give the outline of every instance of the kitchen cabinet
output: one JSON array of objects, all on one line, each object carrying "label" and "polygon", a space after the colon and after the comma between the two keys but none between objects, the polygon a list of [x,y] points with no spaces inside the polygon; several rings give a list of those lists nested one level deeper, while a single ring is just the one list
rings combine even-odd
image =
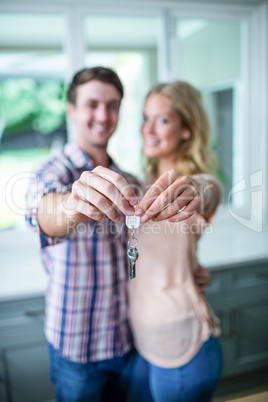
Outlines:
[{"label": "kitchen cabinet", "polygon": [[49,374],[48,347],[43,333],[44,311],[45,302],[43,296],[34,298],[1,302],[0,305],[0,400],[4,402],[34,402],[54,400],[55,396],[54,388],[50,381]]},{"label": "kitchen cabinet", "polygon": [[[256,261],[215,267],[211,269],[212,281],[207,291],[207,297],[210,304],[221,321],[222,332],[221,341],[223,346],[224,362],[222,378],[227,379],[245,373],[268,368],[268,263],[268,259]],[[42,402],[55,400],[55,391],[49,377],[49,367],[47,343],[43,332],[45,303],[44,296],[5,301],[0,301],[0,400],[4,402]]]},{"label": "kitchen cabinet", "polygon": [[207,292],[207,297],[210,304],[221,321],[222,333],[221,339],[223,347],[224,357],[224,365],[222,377],[227,377],[244,373],[251,371],[268,367],[268,286],[268,261],[264,260],[263,261],[251,262],[225,267],[217,267],[217,269],[211,270],[212,278],[212,282]]}]

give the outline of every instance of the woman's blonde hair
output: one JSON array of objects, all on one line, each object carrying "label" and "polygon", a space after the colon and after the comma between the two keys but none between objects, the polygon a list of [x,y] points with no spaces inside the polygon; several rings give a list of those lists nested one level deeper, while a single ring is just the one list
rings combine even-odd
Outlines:
[{"label": "woman's blonde hair", "polygon": [[[185,128],[189,129],[190,133],[190,138],[181,142],[178,148],[176,162],[176,169],[183,174],[190,175],[202,173],[214,173],[217,165],[216,159],[210,148],[210,127],[207,115],[203,105],[201,93],[189,84],[182,81],[177,81],[170,83],[157,84],[148,94],[146,99],[151,95],[158,94],[162,94],[169,98],[175,111],[180,117],[182,123]],[[158,163],[157,158],[146,158],[146,165],[145,169],[146,173],[154,175],[157,173]]]}]

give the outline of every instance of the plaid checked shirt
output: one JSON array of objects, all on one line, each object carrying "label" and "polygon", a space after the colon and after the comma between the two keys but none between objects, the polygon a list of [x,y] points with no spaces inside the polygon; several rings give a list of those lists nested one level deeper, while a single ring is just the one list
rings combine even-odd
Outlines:
[{"label": "plaid checked shirt", "polygon": [[[92,161],[88,157],[75,143],[69,143],[65,147],[61,155],[43,165],[36,173],[30,183],[27,195],[27,206],[26,221],[39,233],[43,263],[49,276],[46,301],[45,333],[48,341],[67,358],[79,362],[98,361],[121,356],[129,351],[132,346],[132,339],[127,316],[126,295],[127,271],[126,245],[127,239],[127,229],[122,218],[118,225],[105,217],[100,223],[90,219],[84,223],[79,224],[72,235],[59,238],[52,238],[44,234],[39,228],[37,222],[37,208],[42,196],[50,192],[57,192],[64,193],[69,192],[74,181],[78,179],[83,171],[93,169]],[[111,160],[110,168],[125,177],[129,184],[134,183],[134,178],[118,169]]]}]

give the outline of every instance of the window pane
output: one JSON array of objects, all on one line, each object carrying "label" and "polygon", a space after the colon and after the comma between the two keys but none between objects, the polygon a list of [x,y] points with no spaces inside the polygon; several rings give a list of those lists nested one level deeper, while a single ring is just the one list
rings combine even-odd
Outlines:
[{"label": "window pane", "polygon": [[121,106],[119,123],[116,131],[109,143],[109,147],[108,151],[115,161],[122,169],[127,171],[136,175],[141,175],[142,171],[141,152],[141,139],[140,128],[142,120],[142,109],[145,96],[151,87],[157,80],[157,39],[158,21],[154,18],[98,16],[87,16],[84,21],[84,27],[87,49],[85,64],[90,67],[100,65],[112,68],[117,72],[124,86],[125,92],[124,99]]},{"label": "window pane", "polygon": [[42,50],[34,51],[30,49],[29,50],[11,49],[8,50],[0,48],[0,77],[34,77],[42,79],[46,77],[57,77],[63,79],[66,66],[66,60],[65,55],[58,50]]},{"label": "window pane", "polygon": [[134,17],[128,16],[109,16],[91,15],[85,17],[84,24],[84,32],[87,46],[102,47],[106,47],[114,46],[112,47],[141,48],[156,48],[157,44],[158,26],[158,20],[153,17],[144,17],[138,16]]},{"label": "window pane", "polygon": [[64,38],[64,20],[62,15],[56,14],[44,14],[22,13],[18,14],[12,13],[4,13],[0,15],[0,44],[1,48],[21,48],[25,47],[30,48],[49,48],[51,49],[56,48],[61,49]]},{"label": "window pane", "polygon": [[61,15],[31,14],[1,14],[0,19],[0,129],[1,146],[0,155],[0,180],[2,188],[0,202],[0,229],[11,227],[24,227],[24,217],[25,193],[30,172],[38,164],[47,158],[49,154],[58,152],[66,140],[64,81],[65,70],[67,63],[62,47],[62,41],[64,34],[64,19]]},{"label": "window pane", "polygon": [[241,30],[240,23],[234,22],[221,22],[201,20],[186,20],[177,21],[177,35],[179,54],[179,77],[199,88],[203,94],[204,100],[211,124],[211,131],[212,147],[219,161],[218,177],[222,181],[224,188],[223,199],[227,201],[229,191],[241,174],[241,164],[243,164],[241,153],[235,145],[237,143],[236,138],[241,138],[237,127],[241,127],[236,120],[240,114],[237,109],[240,103],[239,98],[240,94],[237,89],[240,85],[242,80],[241,67]]},{"label": "window pane", "polygon": [[183,79],[201,87],[222,84],[227,81],[240,79],[241,70],[240,61],[240,24],[235,22],[230,23],[222,22],[211,22],[203,20],[186,20],[177,22],[177,36],[179,40],[180,52],[180,75]]}]

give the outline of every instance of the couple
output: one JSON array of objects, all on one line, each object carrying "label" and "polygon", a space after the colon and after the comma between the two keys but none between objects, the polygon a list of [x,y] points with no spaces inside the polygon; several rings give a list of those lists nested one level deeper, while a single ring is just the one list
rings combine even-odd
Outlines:
[{"label": "couple", "polygon": [[[144,107],[144,119],[141,130],[144,142],[144,153],[147,159],[147,183],[150,187],[138,201],[137,196],[140,186],[137,180],[117,167],[107,153],[107,144],[117,125],[120,106],[124,91],[120,79],[112,70],[101,67],[82,70],[74,76],[68,92],[68,113],[75,125],[75,142],[68,143],[60,156],[41,166],[29,186],[27,197],[27,221],[39,233],[44,266],[49,275],[46,302],[45,334],[49,344],[51,378],[57,388],[57,401],[123,401],[132,400],[179,401],[211,401],[221,371],[221,348],[218,340],[219,332],[218,323],[199,289],[194,282],[194,272],[197,268],[196,242],[207,222],[211,220],[220,198],[219,185],[213,177],[206,174],[213,159],[209,149],[208,123],[199,92],[186,83],[158,84],[147,96]],[[137,277],[128,283],[126,247],[128,233],[125,224],[125,215],[134,215],[134,210],[146,227],[142,224],[137,234],[140,256],[137,265]],[[186,222],[188,230],[179,230]],[[157,225],[158,233],[149,228]],[[198,233],[190,228],[197,225]],[[137,351],[133,347],[132,335]]]}]

